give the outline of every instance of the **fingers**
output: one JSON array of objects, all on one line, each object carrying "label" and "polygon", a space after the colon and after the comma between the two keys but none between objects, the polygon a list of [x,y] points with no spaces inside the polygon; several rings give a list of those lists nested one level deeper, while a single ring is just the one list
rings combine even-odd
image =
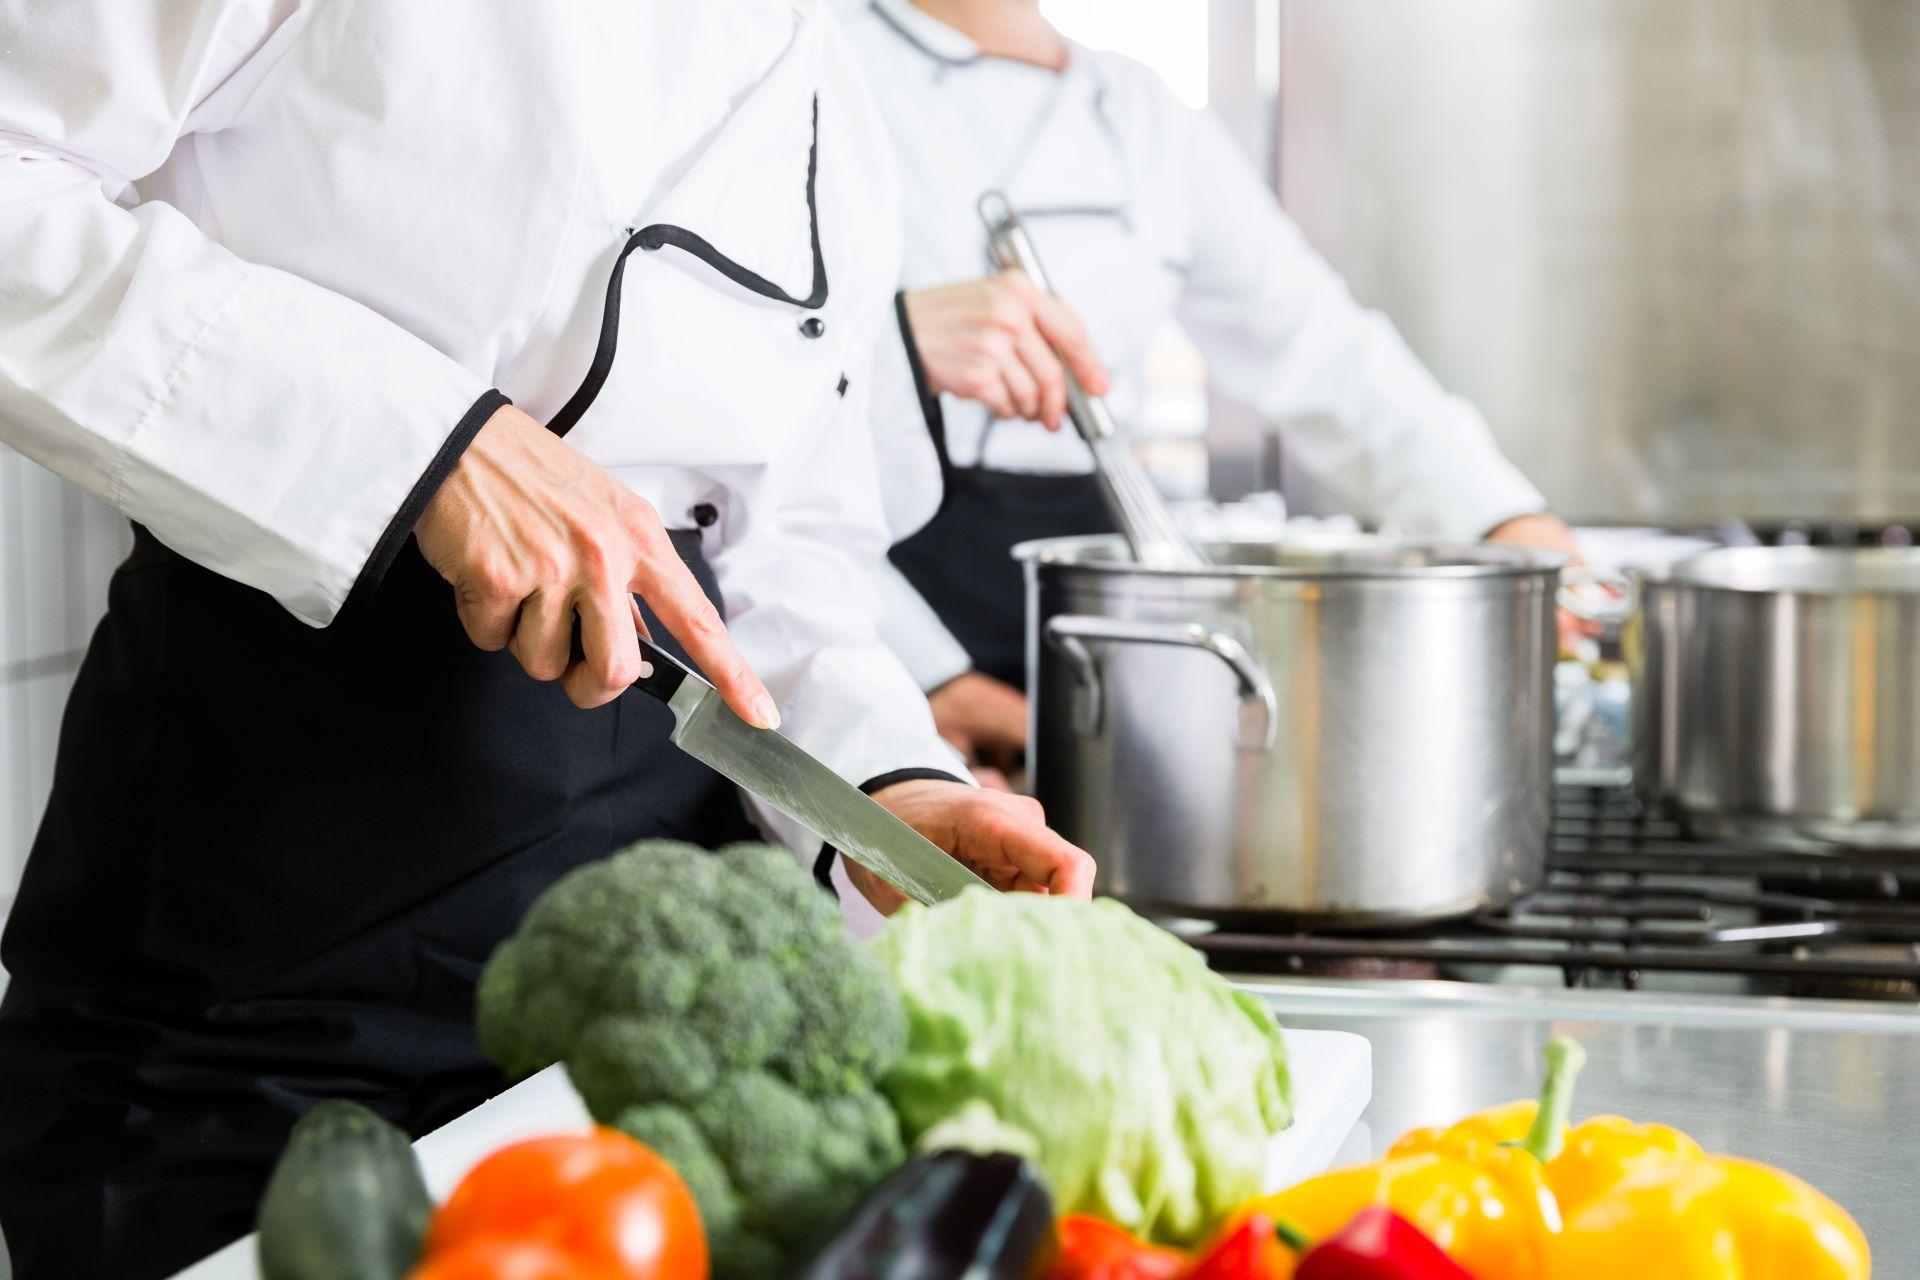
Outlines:
[{"label": "fingers", "polygon": [[621,695],[641,675],[642,661],[636,638],[639,616],[630,596],[623,589],[609,592],[584,595],[576,601],[582,656],[572,661],[563,675],[563,686],[571,702],[583,708],[602,706]]},{"label": "fingers", "polygon": [[472,643],[483,651],[496,652],[506,647],[513,634],[521,603],[518,593],[468,589],[455,586],[456,613]]},{"label": "fingers", "polygon": [[1040,334],[1091,395],[1106,395],[1110,389],[1110,378],[1079,318],[1067,305],[1052,295],[1036,294],[1033,307],[1034,322]]},{"label": "fingers", "polygon": [[975,779],[984,790],[1011,793],[1012,789],[1011,781],[1003,770],[997,767],[982,765],[975,765],[971,769]]},{"label": "fingers", "polygon": [[963,860],[970,844],[984,845],[982,852],[997,852],[1003,867],[1015,872],[1017,888],[1085,899],[1091,896],[1095,871],[1093,858],[1047,827],[1040,804],[1030,798],[986,791],[974,792],[975,832],[963,832]]},{"label": "fingers", "polygon": [[962,396],[976,401],[984,406],[998,419],[1013,420],[1022,417],[1004,373],[1004,363],[988,354],[980,358],[974,368],[966,375],[958,389]]},{"label": "fingers", "polygon": [[737,715],[756,728],[777,728],[780,720],[775,701],[729,638],[723,620],[671,545],[663,529],[642,539],[642,550],[629,587],[645,600]]},{"label": "fingers", "polygon": [[[583,705],[600,705],[639,678],[638,636],[646,626],[627,592],[641,594],[742,718],[765,728],[779,723],[775,703],[732,643],[723,622],[674,548],[653,507],[524,413],[507,405],[496,412],[470,443],[413,528],[426,561],[455,585],[456,612],[476,646],[493,652],[507,646],[529,674],[540,680],[565,679],[568,696]],[[572,652],[575,613],[582,624],[580,659]]]},{"label": "fingers", "polygon": [[517,621],[507,647],[528,675],[537,680],[550,681],[561,678],[570,666],[573,612],[565,594],[539,588],[521,602]]},{"label": "fingers", "polygon": [[[1006,389],[1007,400],[1017,417],[1029,421],[1039,419],[1043,406],[1043,383],[1029,363],[1027,353],[1020,348],[1020,337],[1016,336],[1004,344],[1003,349],[999,354],[997,371]],[[1037,333],[1032,340],[1038,345]]]},{"label": "fingers", "polygon": [[1049,430],[1058,430],[1065,411],[1067,398],[1065,374],[1061,362],[1048,347],[1037,328],[1029,326],[1022,329],[1014,338],[1014,353],[1021,371],[1034,388],[1033,403],[1022,412],[1028,419],[1042,422]]},{"label": "fingers", "polygon": [[843,864],[849,881],[882,916],[892,916],[909,900],[890,884],[850,859],[843,859]]}]

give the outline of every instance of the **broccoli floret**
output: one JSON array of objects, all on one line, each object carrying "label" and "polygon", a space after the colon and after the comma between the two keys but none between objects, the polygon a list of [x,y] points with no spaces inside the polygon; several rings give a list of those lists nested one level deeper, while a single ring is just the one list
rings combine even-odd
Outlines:
[{"label": "broccoli floret", "polygon": [[619,1114],[614,1126],[645,1144],[670,1163],[689,1187],[701,1211],[704,1227],[710,1237],[734,1234],[739,1216],[739,1200],[730,1175],[686,1110],[669,1104],[631,1107]]},{"label": "broccoli floret", "polygon": [[614,1015],[597,1019],[579,1039],[565,1060],[568,1076],[592,1113],[601,1117],[620,1114],[636,1098],[653,1099],[690,1106],[708,1094],[720,1081],[720,1069],[707,1042],[688,1035],[676,1023],[661,1018]]},{"label": "broccoli floret", "polygon": [[795,1031],[778,1049],[775,1058],[783,1074],[809,1092],[828,1094],[856,1091],[862,1081],[876,1078],[903,1055],[908,1040],[904,1010],[897,997],[875,1000],[875,993],[892,990],[892,979],[870,956],[849,946],[825,950],[790,981],[789,988],[799,1011]]},{"label": "broccoli floret", "polygon": [[904,1156],[897,1121],[874,1082],[905,1051],[906,1023],[898,990],[882,968],[844,939],[836,906],[787,853],[764,846],[738,844],[714,854],[679,842],[651,841],[567,875],[538,898],[516,935],[498,947],[480,982],[478,1017],[481,1045],[492,1060],[516,1077],[560,1060],[596,1120],[620,1127],[673,1163],[699,1203],[719,1280],[782,1274],[835,1229]]}]

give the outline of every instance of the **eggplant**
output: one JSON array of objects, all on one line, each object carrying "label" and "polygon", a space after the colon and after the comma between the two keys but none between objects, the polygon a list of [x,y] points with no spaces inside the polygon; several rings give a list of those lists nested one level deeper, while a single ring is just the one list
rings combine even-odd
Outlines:
[{"label": "eggplant", "polygon": [[843,1231],[801,1272],[800,1280],[1036,1280],[1051,1264],[1059,1248],[1051,1197],[1031,1163],[1008,1153],[979,1154],[946,1149],[910,1160],[869,1196]]}]

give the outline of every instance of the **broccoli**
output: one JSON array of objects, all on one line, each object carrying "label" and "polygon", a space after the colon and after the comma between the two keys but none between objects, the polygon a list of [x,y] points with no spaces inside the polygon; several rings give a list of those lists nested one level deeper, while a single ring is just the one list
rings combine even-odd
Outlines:
[{"label": "broccoli", "polygon": [[783,1275],[838,1227],[904,1156],[898,1122],[874,1081],[904,1054],[907,1036],[902,1001],[890,975],[842,934],[837,908],[787,853],[761,845],[734,845],[714,853],[675,841],[648,841],[563,877],[537,898],[517,933],[496,948],[479,982],[478,1029],[482,1049],[510,1076],[521,1077],[559,1060],[596,1120],[623,1130],[654,1149],[678,1169],[699,1204],[720,1279]]}]

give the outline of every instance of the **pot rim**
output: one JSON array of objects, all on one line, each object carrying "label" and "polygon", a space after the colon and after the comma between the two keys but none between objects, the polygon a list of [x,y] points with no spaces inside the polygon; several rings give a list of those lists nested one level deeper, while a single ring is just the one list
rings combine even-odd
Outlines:
[{"label": "pot rim", "polygon": [[[1732,595],[1834,598],[1920,597],[1920,548],[1777,546],[1719,547],[1692,555],[1658,570],[1641,570],[1638,575],[1653,584]],[[1905,573],[1905,578],[1876,581],[1766,580],[1766,574],[1838,565]],[[1742,573],[1752,576],[1752,580],[1740,581]]]},{"label": "pot rim", "polygon": [[1309,538],[1277,543],[1272,539],[1228,538],[1203,541],[1203,548],[1286,545],[1321,552],[1405,550],[1458,558],[1456,562],[1436,564],[1272,565],[1223,563],[1200,569],[1145,566],[1126,559],[1079,558],[1079,554],[1119,548],[1124,555],[1124,542],[1119,534],[1090,534],[1032,540],[1015,544],[1011,553],[1016,560],[1044,568],[1063,568],[1116,576],[1135,576],[1158,579],[1241,579],[1303,581],[1451,581],[1552,576],[1572,563],[1567,556],[1545,550],[1481,543],[1434,540],[1386,540],[1366,535]]}]

